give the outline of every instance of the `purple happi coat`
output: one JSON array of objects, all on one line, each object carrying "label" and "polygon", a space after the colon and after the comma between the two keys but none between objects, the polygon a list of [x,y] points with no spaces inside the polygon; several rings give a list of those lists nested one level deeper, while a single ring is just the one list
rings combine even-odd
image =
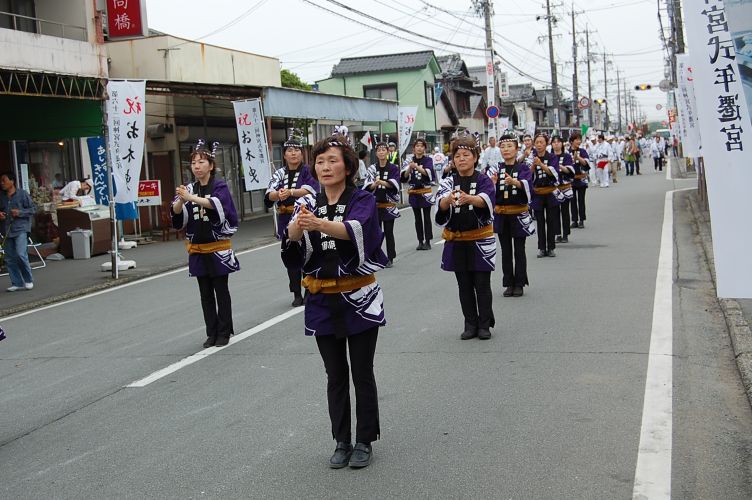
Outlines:
[{"label": "purple happi coat", "polygon": [[[204,197],[210,200],[213,209],[204,209],[196,204],[188,202],[184,204],[181,213],[176,214],[171,210],[173,228],[178,229],[184,229],[186,233],[186,241],[195,244],[216,242],[222,240],[229,240],[236,232],[238,228],[238,216],[228,187],[225,180],[214,178],[205,186],[199,186],[198,182],[186,185],[189,193]],[[207,254],[189,254],[189,275],[193,277],[210,276],[222,276],[239,270],[240,266],[232,248]],[[173,204],[179,199],[175,197]]]},{"label": "purple happi coat", "polygon": [[[531,198],[532,174],[528,165],[522,161],[518,161],[515,165],[498,170],[501,165],[490,167],[489,172],[490,176],[497,179],[496,183],[495,200],[496,205],[529,205]],[[504,219],[507,218],[511,220],[512,237],[527,237],[535,234],[535,227],[530,211],[515,215],[494,214],[494,231],[500,235]],[[508,175],[522,182],[522,189],[504,184],[504,178]]]},{"label": "purple happi coat", "polygon": [[[561,154],[557,155],[560,171],[560,191],[564,200],[571,200],[574,195],[572,185],[574,178],[575,172],[573,164],[573,159],[571,155],[564,150]],[[570,187],[565,187],[568,183]]]},{"label": "purple happi coat", "polygon": [[[436,210],[435,221],[438,226],[443,227],[451,231],[466,231],[476,229],[493,224],[495,189],[493,182],[487,175],[476,170],[471,176],[464,177],[456,173],[442,180],[436,198]],[[480,240],[470,241],[446,241],[443,248],[441,268],[446,271],[465,271],[490,272],[495,269],[496,243],[495,238],[491,236]],[[455,190],[455,186],[468,194],[479,195],[485,202],[486,206],[479,208],[470,205],[466,205],[458,208],[453,203],[447,211],[441,210],[439,206],[440,200]]]},{"label": "purple happi coat", "polygon": [[[273,206],[279,207],[284,206],[293,207],[296,199],[292,196],[283,201],[272,202],[269,198],[269,193],[273,191],[277,191],[283,188],[292,189],[303,189],[314,195],[318,192],[319,186],[318,182],[312,176],[310,167],[302,163],[296,170],[292,171],[285,167],[279,168],[274,172],[270,181],[264,197],[264,201],[267,207],[271,208]],[[276,235],[279,240],[283,240],[284,232],[291,219],[292,214],[283,214],[275,210],[275,215],[277,222]]]},{"label": "purple happi coat", "polygon": [[[391,203],[398,204],[400,200],[400,185],[399,180],[400,172],[398,167],[392,163],[387,163],[384,168],[380,168],[377,164],[373,164],[368,168],[363,188],[373,193],[377,203]],[[400,217],[399,209],[395,206],[386,208],[379,208],[379,214],[382,220],[393,220]],[[389,182],[390,186],[389,188],[382,186],[375,187],[373,184],[378,179]]]},{"label": "purple happi coat", "polygon": [[533,179],[533,190],[531,202],[531,208],[534,210],[539,210],[543,208],[544,203],[544,199],[548,199],[548,204],[556,206],[560,203],[559,198],[561,196],[558,190],[546,195],[541,195],[535,194],[534,189],[536,187],[558,186],[559,182],[559,166],[558,159],[554,154],[547,152],[541,157],[541,161],[548,166],[552,167],[553,175],[546,174],[542,168],[533,165],[532,160],[538,152],[535,152],[529,163]]},{"label": "purple happi coat", "polygon": [[[401,172],[408,185],[409,190],[426,188],[430,188],[435,181],[435,173],[433,165],[433,161],[429,156],[424,156],[420,158],[413,157],[412,160],[408,160],[403,164]],[[412,208],[429,208],[433,206],[436,197],[431,193],[425,194],[409,194],[409,203]],[[419,172],[414,170],[408,174],[409,164],[412,161],[421,166],[427,171],[428,175],[424,175]]]},{"label": "purple happi coat", "polygon": [[[383,234],[379,227],[375,197],[366,191],[349,187],[350,198],[347,202],[347,189],[338,203],[329,209],[324,193],[317,196],[308,195],[298,199],[292,221],[296,218],[302,205],[322,219],[328,217],[328,209],[334,215],[330,220],[345,223],[350,240],[335,239],[316,231],[305,231],[301,240],[296,242],[286,238],[283,242],[282,258],[288,268],[302,268],[304,275],[320,279],[327,279],[349,276],[363,276],[372,274],[384,268],[388,258],[381,249]],[[380,286],[377,282],[351,291],[333,294],[308,293],[305,307],[305,334],[318,336],[329,335],[354,335],[377,326],[386,325],[383,304],[383,294]]]},{"label": "purple happi coat", "polygon": [[[575,171],[575,175],[582,174],[586,174],[585,179],[576,179],[572,182],[574,187],[583,187],[587,188],[589,181],[590,162],[589,156],[587,152],[584,148],[579,148],[579,157],[588,161],[588,165],[586,166],[581,165],[579,162],[573,162],[574,167]],[[569,150],[573,157],[574,155],[573,150]]]}]

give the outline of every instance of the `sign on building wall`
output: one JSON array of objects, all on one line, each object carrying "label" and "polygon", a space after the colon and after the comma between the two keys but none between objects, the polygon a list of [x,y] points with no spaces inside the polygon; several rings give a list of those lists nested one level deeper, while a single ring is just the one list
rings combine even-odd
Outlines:
[{"label": "sign on building wall", "polygon": [[269,157],[266,135],[265,121],[262,112],[260,99],[249,99],[251,100],[237,101],[233,102],[237,127],[238,139],[243,168],[246,191],[266,189],[271,179],[271,163]]},{"label": "sign on building wall", "polygon": [[146,20],[145,0],[107,0],[107,14],[108,34],[110,39],[129,37],[145,36],[148,31]]},{"label": "sign on building wall", "polygon": [[[727,2],[735,12],[727,12],[723,0],[685,0],[684,7],[687,39],[696,94],[702,97],[696,100],[698,121],[700,128],[710,211],[718,297],[752,298],[752,267],[749,263],[749,250],[752,246],[752,232],[744,229],[749,227],[748,188],[752,179],[752,122],[743,84],[752,84],[748,75],[740,71],[740,61],[745,55],[737,53],[736,47],[743,47],[752,32],[752,2]],[[732,18],[743,25],[733,29]]]},{"label": "sign on building wall", "polygon": [[509,90],[508,85],[507,72],[499,72],[499,80],[500,98],[504,98],[509,97]]},{"label": "sign on building wall", "polygon": [[116,216],[120,220],[139,218],[136,204],[138,197],[138,182],[140,177],[144,147],[145,121],[145,80],[140,80],[108,81],[107,88],[108,97],[107,106],[108,145],[115,187]]},{"label": "sign on building wall", "polygon": [[140,180],[138,186],[138,206],[160,206],[162,202],[161,189],[161,180]]},{"label": "sign on building wall", "polygon": [[415,123],[417,115],[417,106],[400,106],[398,111],[399,117],[398,125],[399,123],[399,155],[402,156],[409,145],[412,133]]}]

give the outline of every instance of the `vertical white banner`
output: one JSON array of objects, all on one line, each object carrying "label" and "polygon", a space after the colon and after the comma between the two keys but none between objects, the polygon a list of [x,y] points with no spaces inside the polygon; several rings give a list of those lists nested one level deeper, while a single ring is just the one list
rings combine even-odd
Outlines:
[{"label": "vertical white banner", "polygon": [[701,156],[700,151],[701,144],[699,127],[697,116],[696,103],[694,93],[694,84],[690,62],[690,56],[687,54],[676,54],[677,66],[677,70],[678,88],[676,92],[676,98],[679,116],[678,124],[679,122],[684,156],[694,158]]},{"label": "vertical white banner", "polygon": [[[718,296],[730,298],[752,298],[752,267],[749,263],[749,250],[752,246],[752,233],[749,229],[748,187],[752,178],[752,124],[742,82],[750,84],[749,77],[740,71],[738,54],[735,49],[735,42],[740,42],[744,35],[731,33],[729,26],[731,15],[726,12],[723,0],[685,0],[684,7],[687,40],[697,96],[697,109],[702,141],[702,155],[705,159],[706,177],[711,221]],[[744,19],[748,31],[751,17],[734,13]]]},{"label": "vertical white banner", "polygon": [[531,136],[535,137],[536,125],[536,121],[532,121],[526,124],[526,133]]},{"label": "vertical white banner", "polygon": [[108,133],[108,145],[116,189],[115,202],[119,204],[134,204],[138,198],[138,186],[143,158],[145,127],[145,80],[124,80],[122,81],[108,81],[107,86],[108,99],[106,104]]},{"label": "vertical white banner", "polygon": [[524,102],[522,103],[514,103],[514,107],[518,120],[516,127],[520,129],[525,129],[527,124],[526,121],[527,110],[527,106]]},{"label": "vertical white banner", "polygon": [[[496,93],[494,73],[495,69],[493,61],[493,56],[492,51],[487,48],[486,53],[486,76],[487,98],[487,102],[488,106],[496,105]],[[498,137],[497,130],[497,119],[493,118],[489,118],[488,123],[488,137]]]},{"label": "vertical white banner", "polygon": [[233,101],[236,120],[238,137],[246,191],[266,189],[271,178],[271,165],[268,152],[265,121],[262,112],[260,98],[241,101]]},{"label": "vertical white banner", "polygon": [[409,145],[417,114],[417,106],[399,106],[399,153],[401,157]]},{"label": "vertical white banner", "polygon": [[499,120],[499,134],[502,135],[509,129],[510,122],[509,117],[500,117]]}]

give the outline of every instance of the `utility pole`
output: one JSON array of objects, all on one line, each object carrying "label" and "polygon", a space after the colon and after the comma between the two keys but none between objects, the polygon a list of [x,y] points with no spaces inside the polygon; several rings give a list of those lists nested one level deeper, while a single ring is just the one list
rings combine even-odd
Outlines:
[{"label": "utility pole", "polygon": [[[474,0],[474,5],[477,12],[483,15],[485,23],[486,47],[486,58],[487,96],[488,106],[497,105],[496,92],[496,79],[494,57],[492,21],[493,9],[491,0]],[[497,127],[497,119],[489,119],[489,126],[488,133],[489,137],[493,136],[498,138]]]},{"label": "utility pole", "polygon": [[617,126],[617,131],[620,135],[622,132],[622,125],[621,102],[621,87],[620,82],[621,84],[620,71],[618,67],[617,68],[617,116],[618,116],[617,121],[618,125]]},{"label": "utility pole", "polygon": [[578,105],[579,96],[578,91],[577,56],[577,42],[576,37],[577,33],[576,29],[574,5],[572,3],[572,10],[571,14],[572,20],[572,33],[573,43],[572,47],[573,61],[573,97],[572,110],[575,121],[575,126],[579,128],[580,126],[580,115]]},{"label": "utility pole", "polygon": [[558,84],[557,80],[556,65],[554,55],[552,25],[552,19],[550,5],[550,0],[546,0],[546,14],[548,30],[550,67],[551,71],[552,91],[553,101],[554,123],[554,132],[558,131],[560,127]]},{"label": "utility pole", "polygon": [[604,127],[605,131],[609,131],[608,103],[608,91],[607,68],[607,64],[606,53],[604,50],[603,55],[604,77],[604,91],[605,113]]},{"label": "utility pole", "polygon": [[591,70],[591,57],[589,39],[589,29],[586,25],[586,41],[587,63],[588,85],[588,97],[590,104],[588,111],[588,117],[589,123],[587,124],[591,127],[594,127],[593,118],[593,106],[592,93]]}]

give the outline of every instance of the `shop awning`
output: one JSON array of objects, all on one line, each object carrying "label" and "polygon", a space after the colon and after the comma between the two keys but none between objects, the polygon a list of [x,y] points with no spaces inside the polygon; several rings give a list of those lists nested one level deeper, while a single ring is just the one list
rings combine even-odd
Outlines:
[{"label": "shop awning", "polygon": [[0,122],[0,140],[57,140],[67,138],[89,137],[102,135],[103,130],[102,119],[102,101],[82,99],[20,96],[12,95],[0,95],[0,107],[7,118]]},{"label": "shop awning", "polygon": [[289,118],[350,121],[371,122],[398,122],[398,103],[394,101],[333,95],[285,88],[265,87],[263,93],[263,108],[265,117],[282,117]]}]

